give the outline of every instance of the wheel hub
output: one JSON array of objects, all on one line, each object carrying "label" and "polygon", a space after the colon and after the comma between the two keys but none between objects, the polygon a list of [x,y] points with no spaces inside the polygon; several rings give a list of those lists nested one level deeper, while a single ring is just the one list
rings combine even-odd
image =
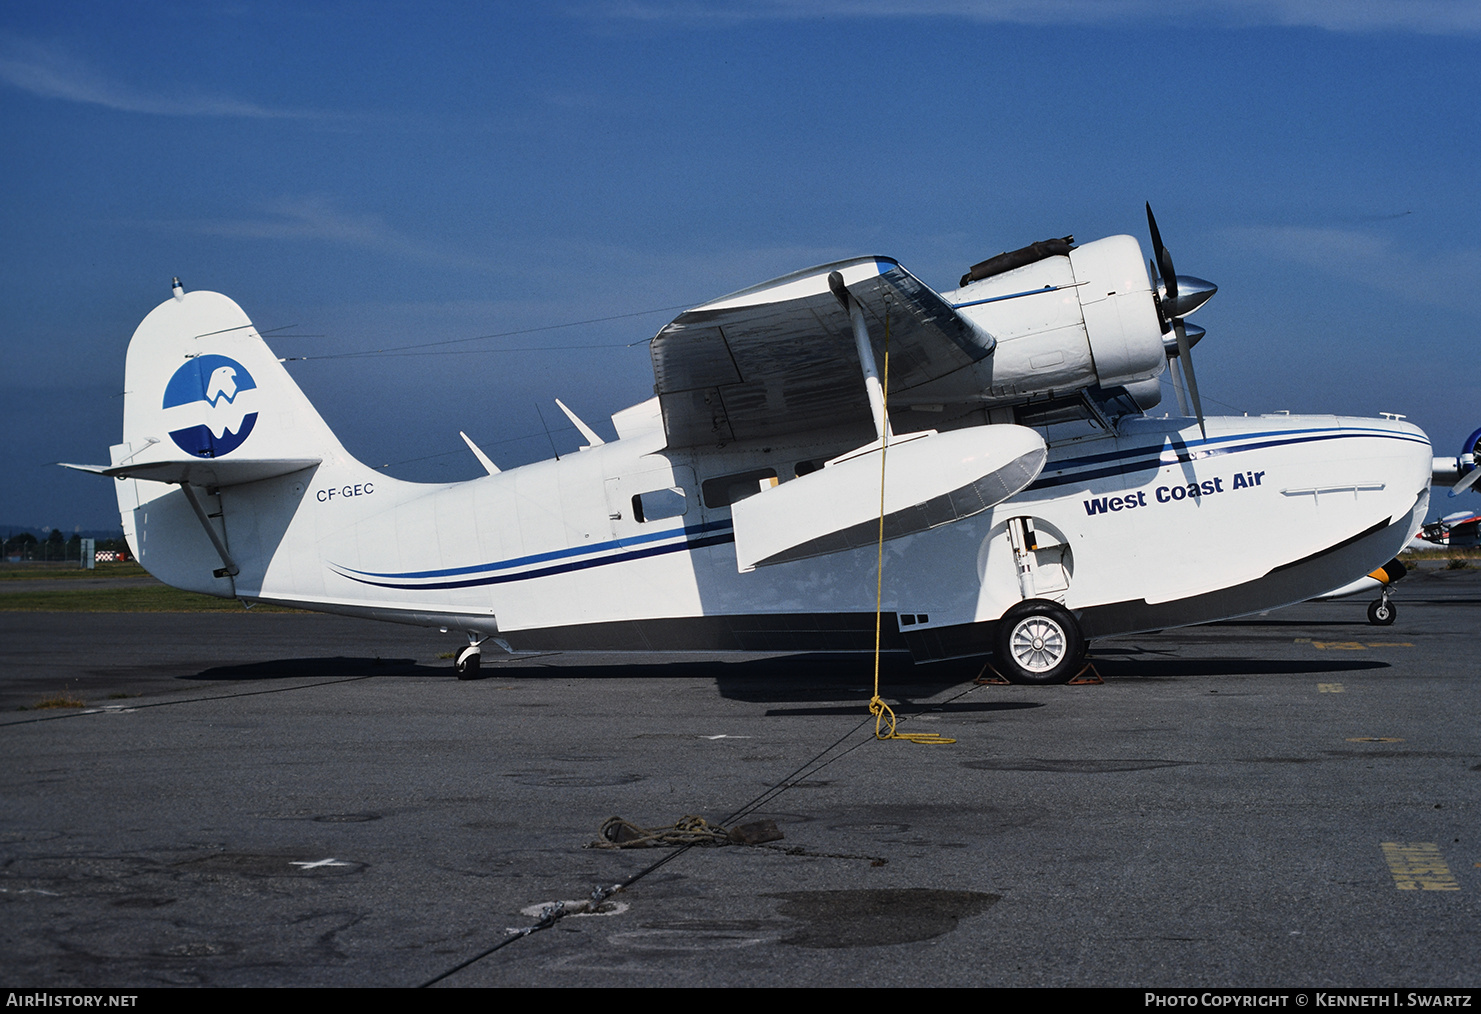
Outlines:
[{"label": "wheel hub", "polygon": [[1014,628],[1010,640],[1010,649],[1015,661],[1026,670],[1033,672],[1046,672],[1054,668],[1064,659],[1068,648],[1068,638],[1058,624],[1046,617],[1038,616],[1025,619]]}]

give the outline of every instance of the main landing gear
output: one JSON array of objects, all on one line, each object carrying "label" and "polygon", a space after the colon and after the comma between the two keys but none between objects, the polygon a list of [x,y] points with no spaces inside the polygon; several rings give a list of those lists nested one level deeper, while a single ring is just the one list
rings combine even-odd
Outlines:
[{"label": "main landing gear", "polygon": [[1028,599],[1010,608],[998,622],[994,638],[995,657],[1004,675],[1012,683],[1045,685],[1064,683],[1073,677],[1082,665],[1087,645],[1073,616],[1057,603],[1043,599]]}]

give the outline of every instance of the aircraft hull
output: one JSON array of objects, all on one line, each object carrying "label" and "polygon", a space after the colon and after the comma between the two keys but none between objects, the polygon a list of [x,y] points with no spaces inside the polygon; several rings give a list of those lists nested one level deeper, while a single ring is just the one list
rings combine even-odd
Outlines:
[{"label": "aircraft hull", "polygon": [[[881,593],[885,648],[908,648],[921,660],[987,652],[995,620],[1022,598],[1055,599],[1076,616],[1088,638],[1194,623],[1257,612],[1320,595],[1380,566],[1408,542],[1426,512],[1432,451],[1424,433],[1404,422],[1328,417],[1209,418],[1206,440],[1188,419],[1129,418],[1111,435],[1052,445],[1046,469],[1024,492],[980,515],[886,542]],[[518,649],[615,650],[853,650],[873,647],[877,552],[871,547],[738,572],[729,506],[708,507],[701,493],[710,474],[743,472],[768,460],[765,452],[667,456],[653,440],[624,441],[449,487],[377,510],[370,495],[339,497],[341,512],[330,522],[325,490],[345,486],[331,471],[310,478],[298,497],[320,524],[288,523],[285,543],[264,563],[256,588],[250,568],[236,578],[237,595],[334,612],[496,634]],[[644,489],[686,489],[687,512],[658,522],[632,518],[630,504]],[[1011,548],[1009,520],[1030,517],[1036,546],[1027,562]],[[229,524],[233,500],[250,493],[223,491]]]}]

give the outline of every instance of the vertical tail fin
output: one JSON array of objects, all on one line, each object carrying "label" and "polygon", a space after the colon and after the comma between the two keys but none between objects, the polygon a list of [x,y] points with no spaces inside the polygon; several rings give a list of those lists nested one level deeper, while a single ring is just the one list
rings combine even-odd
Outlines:
[{"label": "vertical tail fin", "polygon": [[173,297],[149,313],[130,341],[126,362],[123,441],[112,449],[112,465],[99,471],[115,477],[122,523],[137,558],[157,577],[179,587],[228,597],[259,586],[274,549],[294,515],[313,469],[328,468],[380,478],[347,453],[235,301],[212,291],[183,292],[177,281]]},{"label": "vertical tail fin", "polygon": [[347,463],[352,460],[236,303],[221,294],[203,291],[185,293],[177,287],[174,296],[149,314],[135,332],[127,353],[123,441],[129,461],[125,465],[130,476],[171,482],[190,481],[203,485],[226,486],[302,469],[324,461]]}]

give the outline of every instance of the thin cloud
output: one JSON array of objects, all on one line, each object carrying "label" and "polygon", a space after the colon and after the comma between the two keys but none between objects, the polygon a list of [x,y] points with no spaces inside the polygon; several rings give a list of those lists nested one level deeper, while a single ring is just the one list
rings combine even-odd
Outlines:
[{"label": "thin cloud", "polygon": [[[1425,34],[1473,34],[1481,31],[1481,6],[1471,0],[1345,0],[1337,4],[1326,0],[1255,0],[1248,12],[1252,22],[1297,27],[1314,27],[1341,32],[1360,32],[1396,30]],[[1246,6],[1238,0],[1217,0],[1211,6],[1224,9],[1235,21]]]},{"label": "thin cloud", "polygon": [[494,270],[497,265],[492,261],[423,242],[398,231],[378,215],[345,212],[323,197],[280,199],[267,205],[263,218],[161,223],[171,228],[185,228],[200,234],[230,238],[324,242],[366,250],[390,256],[465,269],[484,271]]},{"label": "thin cloud", "polygon": [[99,106],[124,112],[183,117],[225,117],[267,119],[304,119],[318,115],[307,111],[275,109],[228,97],[186,91],[178,94],[161,94],[139,89],[107,77],[67,52],[35,41],[0,37],[0,81],[20,90],[42,97]]},{"label": "thin cloud", "polygon": [[1282,227],[1257,227],[1229,230],[1229,235],[1237,242],[1260,253],[1307,266],[1324,275],[1370,289],[1393,293],[1416,301],[1455,306],[1455,293],[1469,291],[1481,271],[1481,249],[1449,249],[1441,256],[1421,257],[1396,245],[1391,239],[1369,231],[1347,228],[1286,226]]},{"label": "thin cloud", "polygon": [[1481,32],[1481,6],[1471,0],[1255,0],[1185,0],[1173,6],[1162,0],[727,0],[700,5],[670,0],[634,0],[626,4],[582,6],[582,16],[638,20],[736,23],[746,21],[889,18],[942,19],[1034,25],[1178,24],[1210,23],[1230,27],[1310,27],[1339,32],[1402,31],[1424,34],[1472,34]]}]

